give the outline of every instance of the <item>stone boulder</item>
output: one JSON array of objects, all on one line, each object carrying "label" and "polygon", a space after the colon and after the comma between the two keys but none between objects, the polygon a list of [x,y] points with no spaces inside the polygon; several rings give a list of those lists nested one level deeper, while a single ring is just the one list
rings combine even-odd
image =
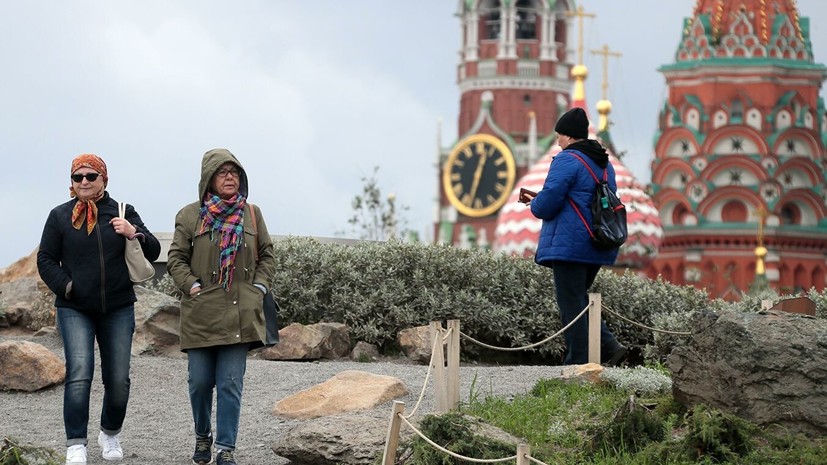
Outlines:
[{"label": "stone boulder", "polygon": [[26,341],[6,341],[0,343],[0,390],[15,390],[31,392],[62,382],[65,378],[65,367],[62,360],[42,345]]},{"label": "stone boulder", "polygon": [[186,356],[180,351],[180,302],[175,298],[163,293],[147,289],[141,286],[134,286],[137,299],[135,305],[136,329],[132,345],[132,354],[161,354],[176,357],[182,357]]},{"label": "stone boulder", "polygon": [[374,345],[360,340],[354,347],[350,354],[350,358],[355,361],[376,361],[380,355],[378,348]]},{"label": "stone boulder", "polygon": [[432,348],[431,331],[430,326],[420,326],[401,330],[397,335],[397,342],[399,346],[405,353],[407,357],[416,362],[426,364],[430,363],[432,352]]},{"label": "stone boulder", "polygon": [[[271,448],[276,454],[289,460],[292,465],[366,465],[376,463],[382,458],[392,410],[389,406],[385,415],[380,416],[358,413],[325,417],[304,421],[292,427],[278,438]],[[527,442],[476,418],[466,416],[470,421],[471,430],[473,434],[499,440],[508,444],[513,444],[515,451],[518,444]],[[403,424],[400,431],[400,443],[410,440],[414,433],[408,426]],[[419,429],[419,421],[425,417],[417,416],[409,420]],[[400,449],[396,457],[407,452]]]},{"label": "stone boulder", "polygon": [[0,320],[0,327],[11,327],[24,328],[36,330],[35,322],[53,321],[54,311],[53,301],[55,297],[42,281],[36,276],[22,276],[14,280],[0,281],[0,306],[4,307],[4,315]]},{"label": "stone boulder", "polygon": [[34,278],[39,279],[36,262],[38,247],[37,247],[28,255],[21,258],[9,266],[3,269],[0,269],[0,283],[5,283],[15,281],[22,278]]},{"label": "stone boulder", "polygon": [[279,344],[263,349],[259,353],[260,357],[269,360],[298,360],[337,359],[347,357],[350,351],[350,339],[347,326],[340,323],[318,323],[305,326],[297,323],[293,323],[279,331]]},{"label": "stone boulder", "polygon": [[576,384],[599,384],[602,382],[601,378],[604,368],[602,365],[594,363],[588,363],[584,364],[567,366],[561,369],[560,379],[567,383]]},{"label": "stone boulder", "polygon": [[[289,460],[292,465],[318,465],[369,464],[376,463],[375,456],[381,457],[384,447],[389,424],[391,409],[388,408],[387,417],[378,417],[360,413],[352,413],[318,418],[300,422],[279,436],[271,448],[274,453]],[[413,433],[404,427],[401,433],[403,438],[408,438]]]},{"label": "stone boulder", "polygon": [[370,409],[388,401],[407,395],[408,391],[403,382],[397,378],[393,377],[352,370],[348,370],[340,373],[320,384],[285,398],[276,403],[273,409],[273,414],[290,418],[306,419],[332,415],[347,412]]},{"label": "stone boulder", "polygon": [[667,359],[667,363],[673,374],[673,394],[676,400],[687,406],[702,403],[736,415],[759,425],[780,425],[792,431],[818,437],[827,435],[827,329],[827,321],[785,312],[767,311],[759,313],[724,312],[720,314],[706,313],[697,317],[696,330],[686,345],[676,347]]}]

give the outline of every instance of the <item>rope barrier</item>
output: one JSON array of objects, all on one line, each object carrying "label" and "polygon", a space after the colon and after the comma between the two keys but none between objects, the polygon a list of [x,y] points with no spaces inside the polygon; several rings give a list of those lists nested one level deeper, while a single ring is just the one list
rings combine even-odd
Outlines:
[{"label": "rope barrier", "polygon": [[563,333],[585,314],[588,310],[591,304],[588,304],[581,313],[576,316],[570,323],[556,333],[541,341],[526,346],[509,348],[493,346],[479,341],[468,335],[460,331],[460,335],[478,345],[491,349],[503,351],[520,351],[536,347],[544,344]]},{"label": "rope barrier", "polygon": [[444,342],[448,340],[453,331],[453,328],[449,328],[446,332],[445,330],[445,334],[442,338],[443,343]]},{"label": "rope barrier", "polygon": [[524,456],[530,461],[541,465],[549,465],[529,455]]},{"label": "rope barrier", "polygon": [[518,457],[516,454],[512,456],[500,459],[478,459],[464,456],[451,451],[440,446],[427,437],[415,427],[402,415],[398,414],[401,420],[417,434],[421,438],[435,448],[453,457],[466,461],[478,463],[496,463],[514,460]]},{"label": "rope barrier", "polygon": [[606,311],[629,323],[652,331],[661,333],[677,335],[692,335],[692,332],[676,331],[672,331],[653,328],[634,321],[627,318],[623,316],[609,307],[604,305]]},{"label": "rope barrier", "polygon": [[433,359],[437,349],[437,345],[439,342],[441,347],[440,338],[435,337],[433,342],[431,354],[431,359],[429,363],[428,368],[426,375],[419,398],[416,404],[410,413],[403,418],[409,418],[413,416],[416,412],[420,405],[424,397],[426,388],[428,384],[432,368],[434,364]]}]

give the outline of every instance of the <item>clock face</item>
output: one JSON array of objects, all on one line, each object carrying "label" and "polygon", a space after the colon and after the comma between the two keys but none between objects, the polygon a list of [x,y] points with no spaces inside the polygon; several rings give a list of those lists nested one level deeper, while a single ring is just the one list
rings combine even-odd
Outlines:
[{"label": "clock face", "polygon": [[508,147],[498,138],[484,134],[476,134],[468,137],[459,142],[449,155],[443,168],[443,188],[449,202],[462,214],[472,217],[482,217],[495,213],[507,200],[514,186],[516,172],[514,159]]}]

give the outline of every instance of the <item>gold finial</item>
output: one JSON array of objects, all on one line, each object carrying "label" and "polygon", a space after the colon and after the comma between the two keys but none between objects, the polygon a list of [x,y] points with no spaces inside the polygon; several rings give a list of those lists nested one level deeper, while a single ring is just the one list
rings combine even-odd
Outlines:
[{"label": "gold finial", "polygon": [[759,218],[759,222],[757,240],[758,245],[755,250],[755,254],[757,258],[756,263],[756,275],[765,275],[765,266],[764,259],[768,252],[767,248],[763,246],[764,227],[766,219],[770,214],[762,204],[756,211],[756,213]]},{"label": "gold finial", "polygon": [[619,57],[623,55],[618,52],[610,51],[608,45],[604,45],[600,50],[590,50],[591,54],[603,55],[603,70],[602,93],[602,100],[597,102],[597,109],[600,116],[598,126],[600,131],[604,131],[608,126],[608,114],[611,110],[611,104],[608,99],[608,60],[610,56]]},{"label": "gold finial", "polygon": [[577,65],[583,65],[584,62],[583,57],[583,49],[584,45],[583,32],[584,29],[583,24],[583,18],[585,17],[594,18],[596,15],[592,13],[586,13],[581,5],[579,5],[575,12],[566,12],[567,16],[573,16],[578,18],[578,33],[577,56]]}]

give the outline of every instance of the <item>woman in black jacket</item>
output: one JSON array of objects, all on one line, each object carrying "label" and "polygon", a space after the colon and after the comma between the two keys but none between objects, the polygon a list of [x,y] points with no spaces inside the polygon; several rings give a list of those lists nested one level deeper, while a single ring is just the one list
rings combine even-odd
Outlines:
[{"label": "woman in black jacket", "polygon": [[37,256],[38,271],[43,280],[56,296],[57,322],[63,341],[66,364],[63,414],[67,440],[67,465],[85,465],[91,384],[94,373],[94,341],[98,343],[104,392],[98,440],[103,458],[107,460],[119,460],[124,456],[118,437],[124,420],[130,389],[129,372],[132,336],[135,328],[134,305],[136,299],[124,256],[126,240],[139,240],[146,259],[153,261],[159,257],[160,244],[144,225],[136,211],[128,204],[124,218],[118,218],[118,203],[105,191],[108,180],[106,165],[99,156],[84,153],[73,160],[71,168],[71,200],[52,209],[45,224]]}]

